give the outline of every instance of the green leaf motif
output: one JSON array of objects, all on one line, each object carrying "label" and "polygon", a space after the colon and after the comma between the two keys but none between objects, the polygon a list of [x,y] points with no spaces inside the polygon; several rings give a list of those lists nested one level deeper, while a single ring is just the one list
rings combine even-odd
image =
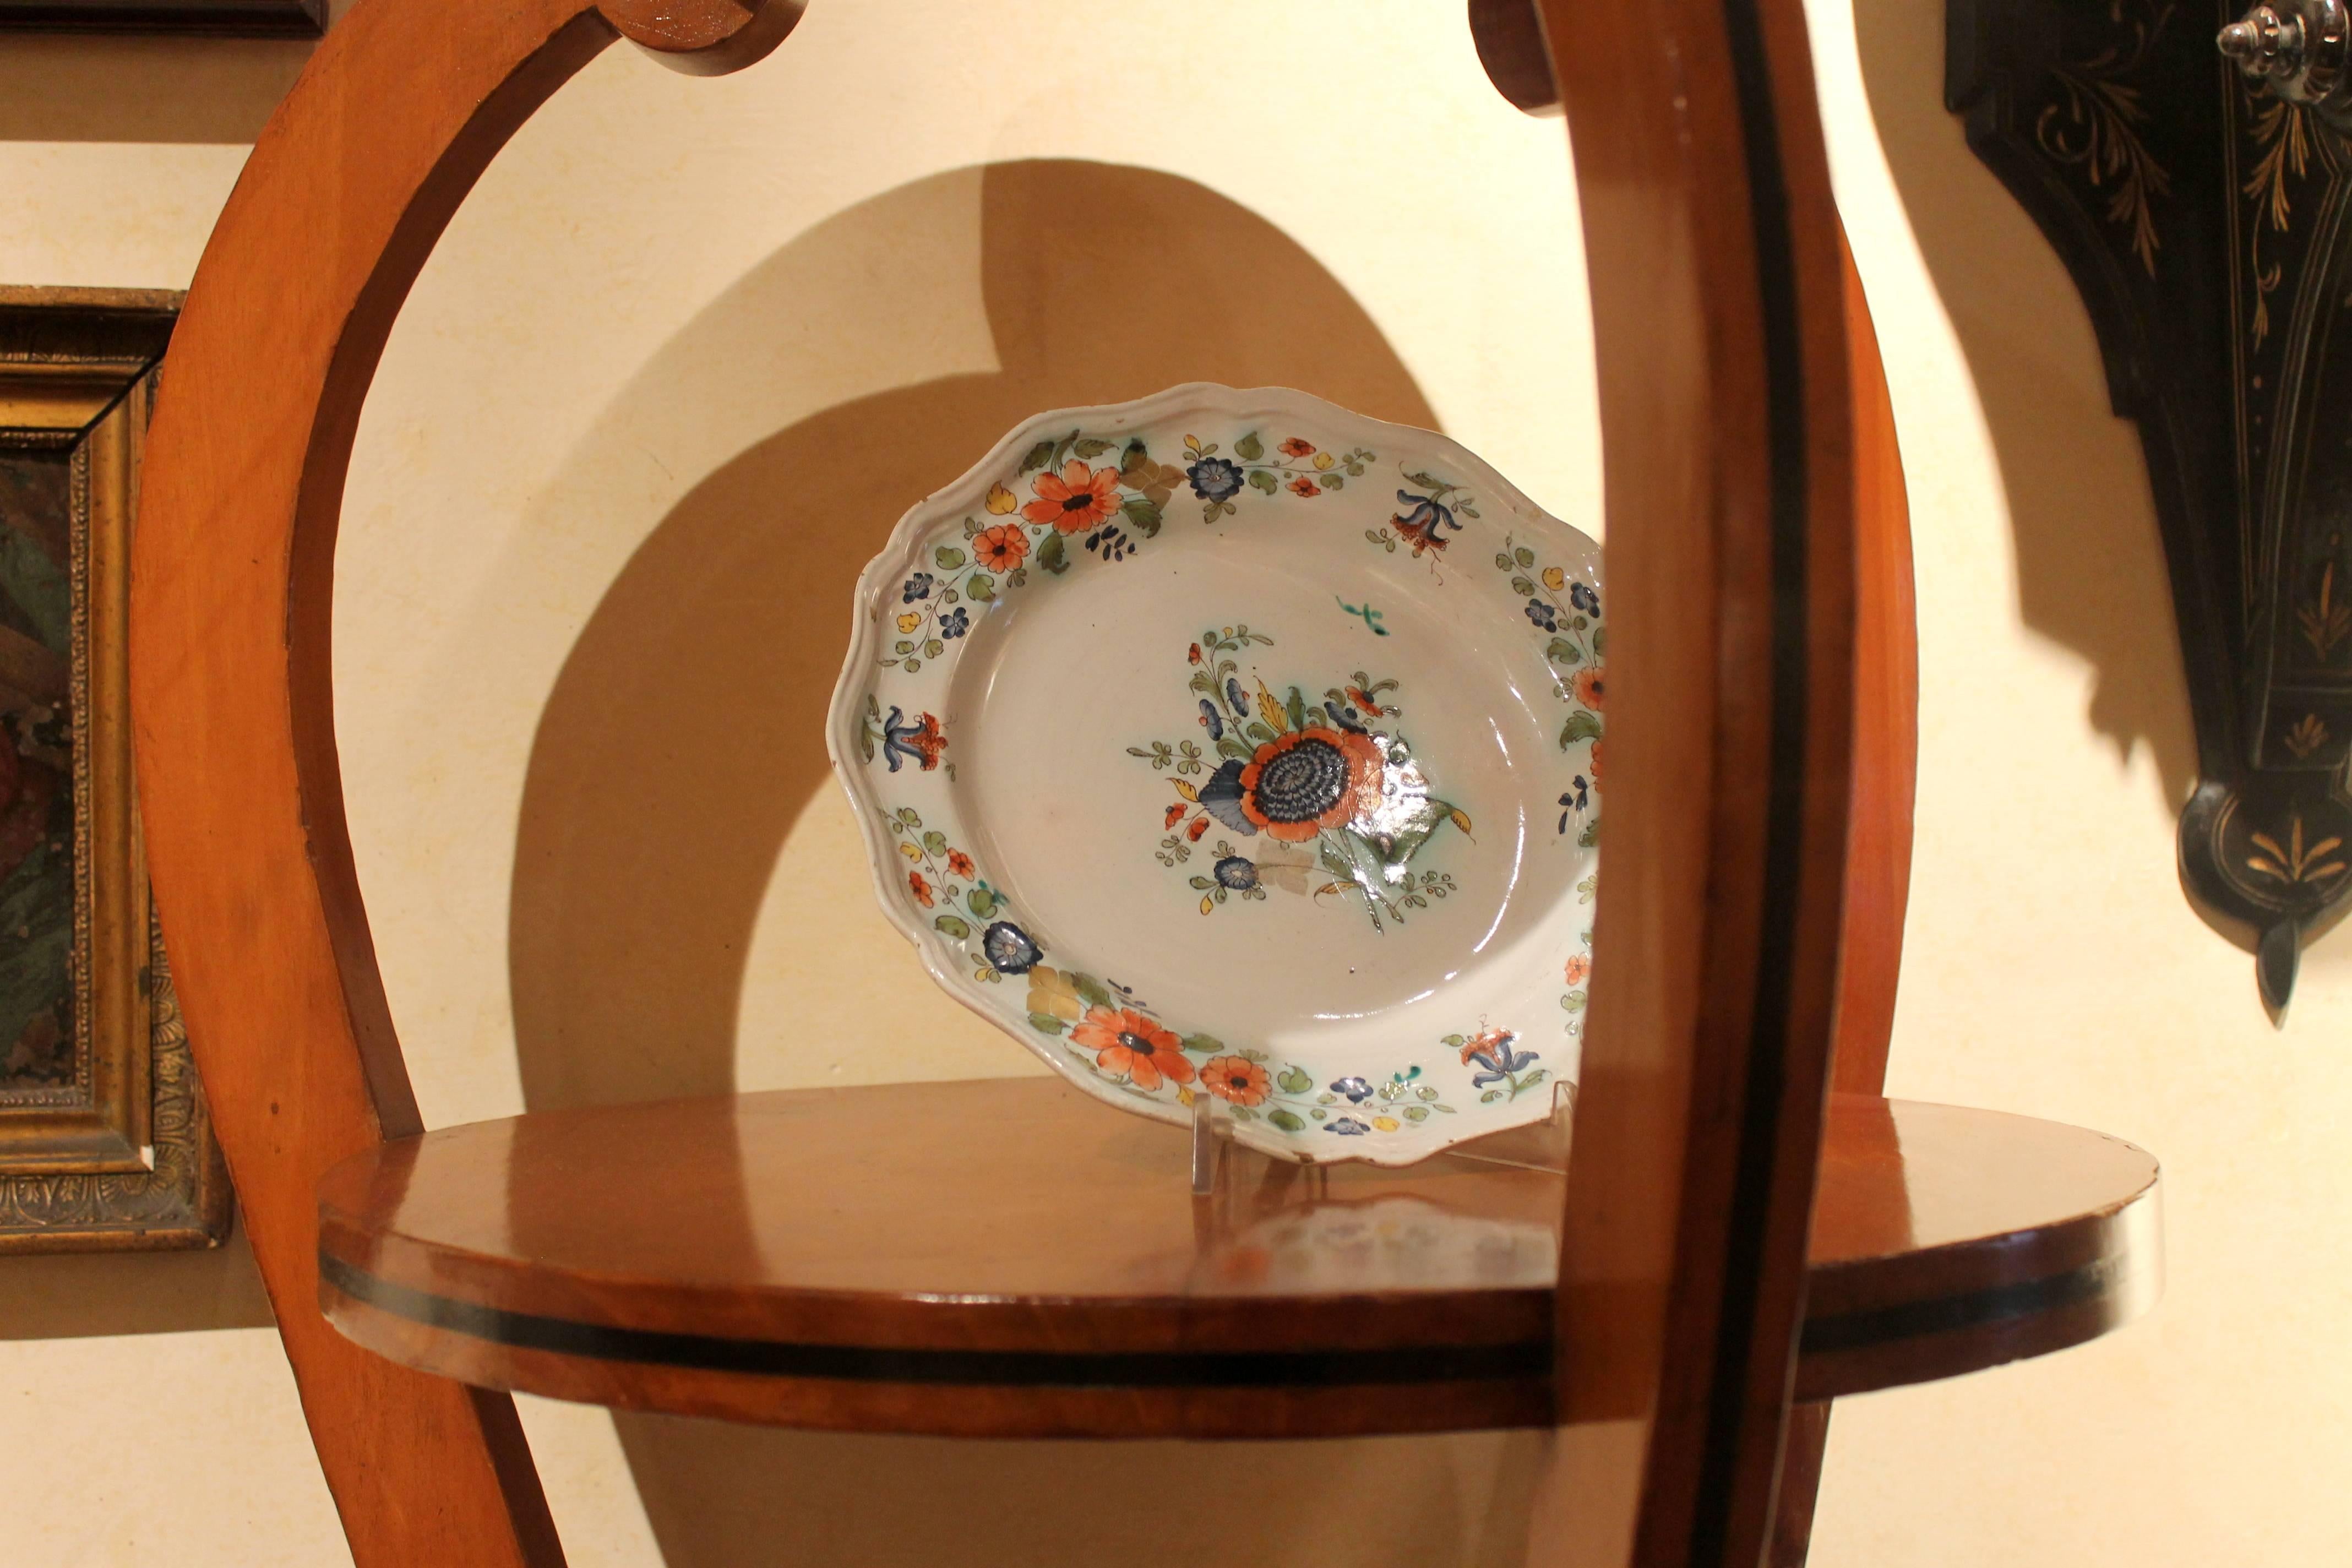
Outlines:
[{"label": "green leaf motif", "polygon": [[965,584],[965,592],[974,603],[992,603],[996,596],[993,579],[984,573],[974,573]]},{"label": "green leaf motif", "polygon": [[924,848],[935,858],[943,858],[948,854],[950,847],[944,833],[933,830],[924,834],[922,840]]},{"label": "green leaf motif", "polygon": [[967,894],[966,904],[975,917],[984,920],[988,919],[998,907],[998,902],[993,894],[984,888],[975,887]]},{"label": "green leaf motif", "polygon": [[1121,510],[1129,524],[1147,537],[1156,536],[1161,527],[1162,516],[1160,509],[1145,497],[1134,495],[1123,503]]},{"label": "green leaf motif", "polygon": [[1570,992],[1562,997],[1563,1009],[1572,1012],[1583,1010],[1587,1001],[1587,994],[1582,991]]},{"label": "green leaf motif", "polygon": [[1083,1000],[1092,1006],[1108,1008],[1114,1005],[1112,994],[1101,982],[1091,976],[1082,973],[1073,973],[1068,976],[1074,989]]},{"label": "green leaf motif", "polygon": [[1055,443],[1050,439],[1037,442],[1024,456],[1018,470],[1018,475],[1025,475],[1043,467],[1051,460]]},{"label": "green leaf motif", "polygon": [[1417,1123],[1426,1120],[1430,1113],[1426,1106],[1421,1105],[1414,1105],[1404,1108],[1402,1113],[1408,1120]]},{"label": "green leaf motif", "polygon": [[950,914],[942,914],[934,920],[935,928],[954,940],[961,941],[967,939],[971,931],[969,924],[959,917]]},{"label": "green leaf motif", "polygon": [[1274,1126],[1286,1132],[1295,1133],[1304,1131],[1307,1125],[1302,1119],[1288,1110],[1277,1109],[1268,1113],[1266,1119]]},{"label": "green leaf motif", "polygon": [[1277,1086],[1284,1093],[1301,1094],[1312,1089],[1314,1084],[1313,1077],[1294,1063],[1276,1077],[1276,1081]]},{"label": "green leaf motif", "polygon": [[1275,494],[1278,488],[1278,481],[1271,468],[1254,468],[1248,473],[1248,482],[1251,487],[1269,495]]},{"label": "green leaf motif", "polygon": [[1286,710],[1292,730],[1303,730],[1307,727],[1306,710],[1302,692],[1298,687],[1294,686],[1289,689]]},{"label": "green leaf motif", "polygon": [[926,658],[936,658],[943,653],[944,644],[940,639],[931,638],[924,644],[923,653]]},{"label": "green leaf motif", "polygon": [[1578,838],[1578,845],[1581,847],[1592,847],[1596,846],[1601,819],[1597,815],[1589,820]]},{"label": "green leaf motif", "polygon": [[1600,657],[1605,653],[1605,627],[1596,627],[1591,634],[1591,643],[1594,655]]},{"label": "green leaf motif", "polygon": [[1180,1043],[1183,1051],[1205,1054],[1214,1054],[1222,1052],[1224,1048],[1223,1044],[1215,1037],[1202,1034],[1195,1034],[1184,1037]]},{"label": "green leaf motif", "polygon": [[1551,661],[1565,665],[1574,665],[1581,662],[1581,655],[1579,649],[1565,638],[1553,637],[1546,647],[1547,656]]},{"label": "green leaf motif", "polygon": [[1046,1035],[1060,1036],[1065,1028],[1065,1021],[1052,1015],[1042,1013],[1030,1013],[1027,1020],[1032,1027]]},{"label": "green leaf motif", "polygon": [[1057,575],[1066,572],[1069,563],[1066,558],[1063,537],[1058,531],[1048,534],[1038,547],[1036,553],[1036,563],[1042,569]]},{"label": "green leaf motif", "polygon": [[1091,458],[1109,450],[1111,444],[1108,440],[1088,437],[1077,441],[1073,447],[1075,455],[1083,458]]},{"label": "green leaf motif", "polygon": [[1514,557],[1519,566],[1530,569],[1534,564],[1535,557],[1532,551],[1525,547],[1519,547],[1514,551]]},{"label": "green leaf motif", "polygon": [[1257,432],[1253,431],[1246,434],[1234,444],[1234,453],[1245,462],[1255,462],[1264,456],[1264,447]]},{"label": "green leaf motif", "polygon": [[1510,585],[1514,593],[1528,597],[1533,597],[1535,593],[1535,585],[1532,580],[1523,575],[1512,577]]},{"label": "green leaf motif", "polygon": [[1581,740],[1598,740],[1602,735],[1602,725],[1599,715],[1585,710],[1580,710],[1569,717],[1563,729],[1560,744],[1563,749]]},{"label": "green leaf motif", "polygon": [[943,545],[937,548],[934,552],[934,560],[940,570],[952,571],[966,563],[967,557],[962,550],[950,546]]}]

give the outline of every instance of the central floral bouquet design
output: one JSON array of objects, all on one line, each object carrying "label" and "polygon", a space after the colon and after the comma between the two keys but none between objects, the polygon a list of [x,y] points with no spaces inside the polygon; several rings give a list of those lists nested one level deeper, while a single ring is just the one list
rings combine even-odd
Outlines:
[{"label": "central floral bouquet design", "polygon": [[1297,684],[1279,699],[1253,668],[1254,689],[1243,686],[1240,658],[1254,646],[1273,647],[1274,638],[1242,625],[1208,629],[1188,650],[1189,680],[1207,741],[1154,742],[1127,751],[1170,777],[1177,799],[1165,809],[1157,857],[1165,867],[1184,868],[1213,826],[1259,844],[1241,850],[1231,838],[1216,839],[1209,870],[1187,874],[1204,916],[1233,899],[1265,900],[1268,889],[1360,904],[1377,930],[1457,890],[1453,875],[1411,863],[1446,826],[1466,836],[1473,827],[1467,814],[1433,793],[1407,739],[1391,723],[1402,711],[1391,700],[1401,683],[1359,671],[1313,700]]}]

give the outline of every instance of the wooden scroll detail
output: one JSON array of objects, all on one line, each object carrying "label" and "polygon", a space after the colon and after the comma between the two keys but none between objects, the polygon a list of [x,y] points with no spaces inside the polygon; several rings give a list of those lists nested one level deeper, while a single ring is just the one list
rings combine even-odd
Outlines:
[{"label": "wooden scroll detail", "polygon": [[[1836,231],[1801,7],[1785,0],[1724,0],[1662,10],[1545,0],[1543,22],[1568,118],[1584,215],[1604,440],[1612,625],[1612,818],[1559,1280],[1562,1417],[1615,1420],[1642,1445],[1629,1560],[1643,1564],[1755,1564],[1765,1547],[1790,1394],[1834,1010],[1850,764],[1853,575],[1848,366]],[[1553,1497],[1562,1548],[1612,1528],[1572,1473]]]},{"label": "wooden scroll detail", "polygon": [[394,1367],[334,1334],[318,1311],[314,1189],[319,1175],[350,1153],[420,1125],[382,989],[351,857],[335,755],[329,658],[332,552],[347,466],[361,405],[394,316],[442,228],[495,153],[541,101],[623,32],[688,69],[730,68],[775,44],[798,13],[790,0],[744,6],[719,0],[629,0],[608,16],[574,0],[369,0],[332,31],[262,134],[206,249],[175,335],[152,431],[132,574],[133,714],[150,864],[192,1039],[321,1461],[361,1568],[561,1563],[561,1553],[509,1399]]}]

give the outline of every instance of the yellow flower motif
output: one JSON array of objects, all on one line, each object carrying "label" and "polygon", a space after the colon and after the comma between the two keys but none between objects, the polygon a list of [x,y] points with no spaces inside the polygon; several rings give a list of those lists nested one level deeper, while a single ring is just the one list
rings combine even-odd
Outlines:
[{"label": "yellow flower motif", "polygon": [[1312,460],[1312,465],[1318,471],[1327,471],[1335,466],[1336,460],[1328,452],[1318,452]]},{"label": "yellow flower motif", "polygon": [[1082,1017],[1086,1009],[1071,981],[1064,974],[1049,967],[1039,965],[1029,971],[1028,1011],[1046,1015],[1075,1023]]},{"label": "yellow flower motif", "polygon": [[1372,1118],[1372,1126],[1378,1131],[1384,1132],[1393,1132],[1399,1129],[1400,1123],[1395,1118],[1384,1115]]},{"label": "yellow flower motif", "polygon": [[986,509],[990,513],[1002,516],[1012,512],[1018,503],[1015,494],[1003,484],[999,483],[992,486],[986,498]]},{"label": "yellow flower motif", "polygon": [[898,846],[900,852],[911,860],[919,861],[922,857],[922,851],[915,843],[901,841]]},{"label": "yellow flower motif", "polygon": [[1561,591],[1565,583],[1565,575],[1561,568],[1555,566],[1545,568],[1541,574],[1541,580],[1546,587],[1552,592]]},{"label": "yellow flower motif", "polygon": [[900,633],[912,634],[921,623],[921,615],[916,612],[908,612],[898,616],[896,624]]}]

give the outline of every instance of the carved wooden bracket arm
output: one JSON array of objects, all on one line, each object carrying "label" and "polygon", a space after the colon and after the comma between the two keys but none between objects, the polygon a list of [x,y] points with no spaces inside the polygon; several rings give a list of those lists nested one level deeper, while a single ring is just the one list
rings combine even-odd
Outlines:
[{"label": "carved wooden bracket arm", "polygon": [[2334,336],[2352,295],[2352,246],[2343,231],[2352,161],[2342,84],[2347,27],[2340,0],[2273,0],[2221,31],[2236,9],[2183,7],[2166,0],[1948,0],[1946,101],[1965,118],[1969,144],[2033,217],[2066,264],[2095,324],[2115,409],[2138,424],[2166,551],[2198,744],[2200,782],[2179,817],[2179,860],[2186,892],[2210,921],[2254,945],[2260,994],[2274,1021],[2284,1018],[2302,947],[2344,915],[2352,894],[2352,342]]}]

